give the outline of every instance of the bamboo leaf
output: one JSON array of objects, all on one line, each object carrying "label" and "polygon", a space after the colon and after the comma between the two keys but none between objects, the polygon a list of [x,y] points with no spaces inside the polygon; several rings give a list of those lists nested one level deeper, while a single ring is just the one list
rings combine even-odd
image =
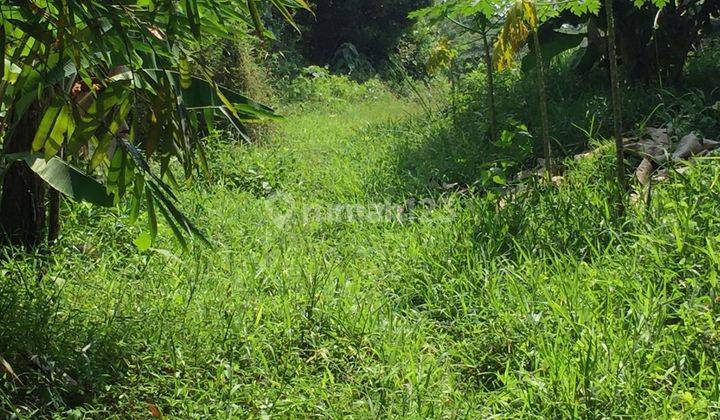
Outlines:
[{"label": "bamboo leaf", "polygon": [[56,155],[60,150],[65,141],[72,136],[75,128],[75,125],[71,109],[69,105],[62,106],[62,108],[57,118],[53,129],[44,145],[45,155],[46,159]]}]

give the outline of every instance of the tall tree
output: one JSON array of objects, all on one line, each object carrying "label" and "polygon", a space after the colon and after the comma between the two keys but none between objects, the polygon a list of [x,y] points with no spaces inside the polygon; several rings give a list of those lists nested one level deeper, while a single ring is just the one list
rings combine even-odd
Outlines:
[{"label": "tall tree", "polygon": [[498,127],[495,94],[494,72],[493,65],[490,39],[490,32],[489,25],[486,24],[487,20],[484,16],[481,20],[484,23],[481,28],[481,33],[483,44],[483,55],[485,64],[486,78],[487,94],[488,108],[490,116],[490,129],[491,139],[494,140],[498,138]]}]

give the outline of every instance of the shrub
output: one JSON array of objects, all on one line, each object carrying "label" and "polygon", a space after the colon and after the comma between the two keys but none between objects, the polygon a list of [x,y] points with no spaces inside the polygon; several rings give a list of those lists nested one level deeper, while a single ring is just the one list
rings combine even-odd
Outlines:
[{"label": "shrub", "polygon": [[277,89],[283,97],[283,102],[298,107],[306,107],[329,106],[353,102],[375,100],[384,95],[389,95],[389,91],[378,79],[374,78],[362,83],[357,82],[344,75],[333,75],[326,67],[310,66],[302,70],[299,76],[291,79],[287,78],[279,82],[282,86]]},{"label": "shrub", "polygon": [[[720,99],[720,90],[708,85],[706,81],[716,77],[718,69],[717,63],[718,49],[708,46],[702,53],[692,58],[688,64],[685,89],[681,91],[673,88],[636,83],[627,83],[622,86],[624,125],[622,130],[629,131],[641,125],[659,126],[671,124],[682,132],[696,131],[709,138],[720,138],[720,122],[713,107]],[[580,76],[572,67],[572,51],[556,58],[547,71],[547,88],[551,126],[550,131],[553,147],[558,155],[571,155],[587,148],[588,138],[586,131],[589,127],[594,134],[607,137],[611,136],[612,122],[609,112],[609,85],[606,69],[596,68]],[[496,100],[499,116],[526,124],[532,134],[537,137],[540,124],[537,108],[537,94],[534,86],[536,77],[531,73],[525,75],[518,68],[496,75]],[[480,68],[465,75],[461,82],[460,90],[455,100],[456,107],[455,130],[485,135],[488,130],[484,68]]]}]

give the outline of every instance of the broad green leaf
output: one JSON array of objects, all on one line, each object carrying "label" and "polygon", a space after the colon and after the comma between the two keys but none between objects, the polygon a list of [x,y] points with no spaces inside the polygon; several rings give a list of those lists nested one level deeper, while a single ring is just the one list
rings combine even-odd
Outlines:
[{"label": "broad green leaf", "polygon": [[90,170],[93,171],[108,158],[111,146],[117,143],[117,135],[133,103],[127,98],[118,108],[109,124],[105,129],[102,137],[90,161]]},{"label": "broad green leaf", "polygon": [[139,251],[147,251],[151,247],[153,240],[151,236],[148,232],[142,232],[133,242],[136,247],[137,247]]},{"label": "broad green leaf", "polygon": [[75,123],[73,118],[71,109],[69,105],[62,106],[62,108],[57,118],[53,129],[44,145],[44,150],[46,159],[56,155],[60,150],[66,139],[71,138],[75,129]]},{"label": "broad green leaf", "polygon": [[48,108],[42,118],[38,129],[32,143],[32,151],[40,151],[44,146],[53,131],[63,108],[63,103],[55,103]]},{"label": "broad green leaf", "polygon": [[108,194],[104,186],[94,179],[84,174],[60,158],[54,157],[49,160],[42,159],[36,156],[27,156],[24,159],[32,171],[39,175],[42,179],[55,189],[67,196],[77,201],[83,201],[100,206],[109,207],[113,206],[114,200],[112,196]]},{"label": "broad green leaf", "polygon": [[3,70],[3,80],[10,84],[14,84],[16,82],[22,71],[22,68],[13,63],[5,57],[3,60],[4,65]]},{"label": "broad green leaf", "polygon": [[[550,31],[545,37],[541,37],[541,50],[543,59],[546,63],[556,56],[564,52],[574,48],[580,45],[586,35],[581,33],[575,34],[571,34],[554,31]],[[534,48],[531,44],[529,53],[523,58],[521,67],[523,72],[530,72],[536,65],[536,56],[533,52]]]}]

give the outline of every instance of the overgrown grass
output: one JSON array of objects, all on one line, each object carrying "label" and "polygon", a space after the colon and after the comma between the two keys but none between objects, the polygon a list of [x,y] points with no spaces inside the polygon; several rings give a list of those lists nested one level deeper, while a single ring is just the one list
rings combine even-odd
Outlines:
[{"label": "overgrown grass", "polygon": [[454,417],[516,416],[575,417],[633,416],[686,417],[720,414],[720,298],[717,291],[720,260],[720,169],[714,159],[702,160],[654,190],[650,201],[633,204],[624,219],[614,217],[611,146],[601,142],[595,154],[569,166],[564,183],[556,187],[532,185],[501,201],[495,189],[442,185],[472,179],[482,162],[494,159],[482,153],[482,142],[437,140],[450,120],[429,118],[414,104],[385,95],[375,100],[292,114],[274,142],[250,147],[218,141],[209,156],[212,176],[182,191],[186,209],[208,233],[213,249],[197,244],[191,252],[182,255],[164,230],[155,249],[140,253],[132,243],[139,230],[113,214],[80,205],[66,206],[63,238],[55,248],[33,255],[13,252],[0,262],[0,352],[19,379],[0,369],[0,413],[20,416],[150,417],[154,408],[169,416],[182,418],[255,416]]}]

